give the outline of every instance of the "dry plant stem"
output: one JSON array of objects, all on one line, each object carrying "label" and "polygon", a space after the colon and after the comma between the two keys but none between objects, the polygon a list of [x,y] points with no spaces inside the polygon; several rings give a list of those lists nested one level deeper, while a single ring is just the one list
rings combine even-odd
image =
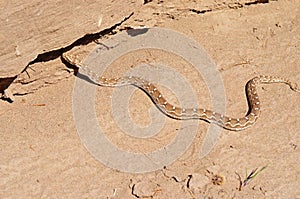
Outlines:
[{"label": "dry plant stem", "polygon": [[262,167],[259,171],[258,168],[252,170],[248,176],[246,173],[246,178],[242,181],[241,177],[240,176],[237,172],[235,172],[239,179],[239,186],[238,190],[241,191],[242,187],[243,187],[249,184],[251,180],[252,180],[261,172],[265,169],[266,169],[267,166],[263,166],[265,167]]}]

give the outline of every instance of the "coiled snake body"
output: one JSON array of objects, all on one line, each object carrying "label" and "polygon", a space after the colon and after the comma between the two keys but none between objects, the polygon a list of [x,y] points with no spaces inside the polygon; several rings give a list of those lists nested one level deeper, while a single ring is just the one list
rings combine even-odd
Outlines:
[{"label": "coiled snake body", "polygon": [[166,100],[162,95],[158,89],[151,83],[141,78],[133,76],[124,77],[120,78],[110,78],[100,77],[86,66],[80,63],[76,59],[72,59],[64,54],[63,56],[64,59],[71,64],[79,68],[80,72],[86,75],[95,83],[100,86],[112,87],[116,87],[128,85],[132,85],[137,87],[141,89],[148,94],[148,95],[157,107],[166,115],[170,117],[175,119],[182,120],[197,119],[206,121],[212,123],[214,123],[228,130],[237,131],[245,129],[253,125],[257,120],[259,116],[260,112],[260,103],[256,88],[258,84],[277,83],[284,83],[290,86],[293,91],[300,93],[300,91],[296,83],[292,83],[287,79],[279,77],[271,76],[263,76],[263,75],[255,77],[248,81],[246,85],[246,92],[249,108],[248,113],[244,117],[238,118],[232,118],[216,112],[209,110],[201,108],[183,108],[174,106],[168,102]]}]

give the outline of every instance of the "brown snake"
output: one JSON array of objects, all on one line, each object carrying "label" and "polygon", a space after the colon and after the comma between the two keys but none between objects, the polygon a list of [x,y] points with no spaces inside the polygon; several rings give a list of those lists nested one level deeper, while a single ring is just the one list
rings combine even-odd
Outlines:
[{"label": "brown snake", "polygon": [[158,89],[151,83],[141,78],[133,76],[124,77],[120,78],[110,78],[100,77],[86,66],[80,63],[76,59],[72,59],[67,56],[63,54],[63,58],[68,62],[73,65],[79,68],[81,72],[87,76],[91,80],[95,83],[100,86],[112,87],[116,87],[128,85],[132,85],[137,87],[141,89],[148,94],[148,95],[157,107],[166,115],[172,118],[180,120],[184,120],[197,119],[206,121],[212,123],[214,123],[228,130],[237,131],[245,129],[253,125],[257,120],[259,116],[260,112],[260,103],[256,88],[258,84],[277,83],[284,83],[290,86],[293,91],[300,93],[300,91],[296,83],[292,83],[287,79],[279,77],[271,76],[263,76],[263,75],[255,77],[248,81],[246,85],[246,92],[248,103],[249,108],[248,112],[244,117],[238,118],[233,118],[214,112],[210,110],[199,108],[183,108],[174,106],[166,101]]}]

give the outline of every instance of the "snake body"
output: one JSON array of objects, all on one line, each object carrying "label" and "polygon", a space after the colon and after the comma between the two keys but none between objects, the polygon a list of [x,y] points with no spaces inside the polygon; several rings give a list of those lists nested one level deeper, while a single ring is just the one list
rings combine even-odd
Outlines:
[{"label": "snake body", "polygon": [[247,113],[244,117],[236,118],[229,117],[219,113],[209,110],[201,108],[183,108],[175,106],[171,104],[165,99],[157,88],[151,83],[139,77],[131,76],[124,77],[120,78],[111,78],[99,77],[96,73],[92,71],[86,66],[80,63],[75,59],[63,55],[64,59],[71,64],[79,68],[80,72],[86,75],[91,80],[96,84],[100,86],[111,87],[117,87],[121,86],[132,85],[137,87],[143,90],[151,99],[158,108],[166,115],[172,118],[180,120],[184,120],[197,119],[206,121],[212,123],[214,123],[225,129],[235,131],[239,131],[247,128],[253,125],[257,120],[260,114],[260,103],[259,98],[257,92],[257,85],[261,84],[276,83],[284,83],[290,86],[291,89],[296,92],[300,92],[299,88],[298,88],[296,83],[293,83],[287,79],[281,77],[260,75],[253,78],[247,82],[246,87],[246,92],[248,103],[249,109]]}]

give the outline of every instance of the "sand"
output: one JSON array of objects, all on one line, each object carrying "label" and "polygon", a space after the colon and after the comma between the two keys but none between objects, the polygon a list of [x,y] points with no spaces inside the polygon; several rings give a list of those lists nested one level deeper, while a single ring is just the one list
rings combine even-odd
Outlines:
[{"label": "sand", "polygon": [[[84,60],[97,45],[93,41],[86,46],[76,46],[71,43],[89,34],[100,32],[106,29],[105,36],[99,39],[98,45],[130,28],[163,28],[180,33],[197,42],[213,61],[223,84],[225,94],[226,114],[235,117],[243,116],[247,111],[247,103],[245,95],[245,83],[253,77],[260,74],[282,76],[300,84],[300,26],[300,2],[295,0],[261,1],[224,1],[220,3],[209,1],[198,3],[176,0],[168,1],[143,1],[115,2],[105,1],[99,8],[103,14],[99,23],[99,11],[89,4],[97,5],[97,1],[88,4],[78,3],[79,11],[75,21],[65,17],[68,13],[67,8],[49,11],[61,16],[67,26],[58,25],[56,33],[35,29],[34,37],[39,34],[43,44],[34,44],[39,47],[35,51],[26,39],[24,45],[19,44],[22,56],[5,61],[1,54],[1,79],[5,94],[0,102],[0,115],[1,119],[0,134],[0,198],[300,198],[299,161],[300,94],[291,90],[286,84],[259,85],[258,90],[261,102],[261,114],[256,124],[246,130],[235,132],[215,127],[219,133],[213,146],[204,157],[198,157],[213,125],[203,121],[179,121],[167,117],[157,110],[145,93],[133,87],[112,88],[95,86],[76,74],[76,69],[59,57],[62,53],[77,54],[76,48],[82,51],[80,59]],[[104,75],[110,77],[118,77],[142,63],[148,68],[159,71],[160,67],[154,63],[164,64],[178,72],[187,80],[193,91],[200,107],[212,108],[212,101],[205,77],[186,59],[168,52],[156,49],[132,51],[116,59],[109,66]],[[93,137],[88,141],[83,137],[92,132],[92,121],[98,122],[105,137],[117,148],[131,154],[140,155],[141,159],[121,158],[118,165],[113,167],[117,151],[113,151],[105,157],[105,145],[97,143],[97,139]],[[128,111],[133,123],[125,123],[125,127],[130,129],[134,123],[139,127],[145,128],[156,123],[163,128],[153,136],[145,138],[135,137],[121,128],[114,114],[115,109],[120,111],[117,115]],[[185,92],[185,87],[175,90],[156,84],[166,98],[173,103],[178,103],[175,93]],[[127,107],[112,105],[115,92],[131,93]],[[19,5],[7,5],[10,10],[7,15],[14,17],[25,14]],[[11,30],[12,25],[1,28],[1,32],[13,32],[10,42],[21,27]],[[167,146],[178,137],[182,138],[179,146],[169,151]],[[158,160],[151,154],[160,149],[165,150],[165,156]],[[95,118],[88,118],[84,115],[90,106],[95,112]],[[91,101],[86,89],[95,89],[95,98]],[[21,73],[28,63],[33,62],[25,72]],[[186,150],[179,148],[187,143],[183,141],[189,141]],[[15,50],[5,52],[11,57]],[[92,154],[91,145],[98,152]],[[174,81],[172,77],[160,79]],[[83,100],[78,102],[78,92]],[[137,130],[140,136],[145,132]],[[83,136],[81,128],[86,129]],[[43,22],[50,20],[44,17]],[[8,68],[16,69],[8,72]],[[120,26],[112,27],[121,22]],[[176,156],[174,160],[167,159]],[[36,59],[41,54],[40,59]]]}]

